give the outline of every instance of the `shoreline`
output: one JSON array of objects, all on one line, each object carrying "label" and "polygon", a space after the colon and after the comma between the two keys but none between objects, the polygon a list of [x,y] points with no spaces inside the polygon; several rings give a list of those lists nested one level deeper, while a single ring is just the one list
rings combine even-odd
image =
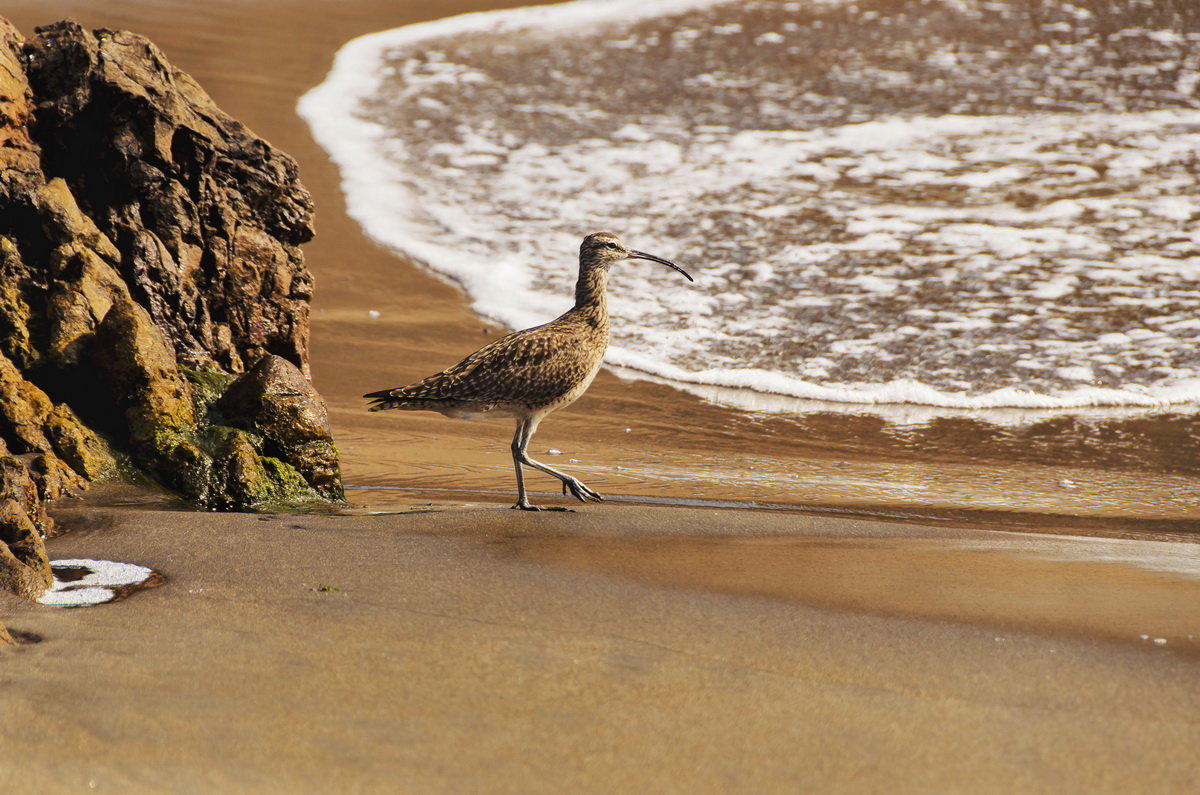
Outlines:
[{"label": "shoreline", "polygon": [[[896,509],[974,512],[1013,509],[1040,516],[1043,527],[1073,526],[1077,517],[1120,525],[1139,515],[1169,522],[1200,521],[1200,469],[1200,420],[1173,410],[1127,418],[1075,414],[1029,415],[1013,426],[960,415],[923,414],[918,406],[896,418],[880,416],[869,407],[817,406],[803,414],[743,411],[652,380],[629,381],[618,369],[604,368],[582,400],[543,424],[532,452],[559,449],[569,468],[603,494],[667,499],[787,503],[803,508],[871,504],[880,516]],[[130,28],[147,36],[206,89],[223,109],[299,161],[302,181],[315,197],[317,235],[303,250],[317,284],[312,315],[311,364],[315,386],[327,401],[347,485],[483,491],[512,489],[511,463],[506,460],[511,431],[507,423],[466,423],[423,412],[366,414],[361,393],[411,381],[441,369],[504,331],[474,316],[461,290],[372,242],[347,214],[338,172],[295,111],[298,98],[323,80],[338,48],[355,36],[439,16],[507,6],[480,0],[418,9],[372,0],[351,3],[314,31],[308,25],[325,7],[312,0],[291,0],[283,6],[229,0],[196,6],[177,0],[97,4],[94,0],[57,0],[51,4],[23,1],[5,11],[21,29],[69,15],[86,25]],[[530,487],[546,490],[538,475]]]},{"label": "shoreline", "polygon": [[[1196,525],[1192,519],[1153,519],[1098,517],[1048,517],[1036,512],[941,509],[906,510],[904,505],[886,509],[874,503],[835,505],[812,505],[730,500],[711,500],[624,494],[606,496],[605,504],[654,508],[694,509],[759,513],[767,515],[874,521],[902,526],[925,525],[964,530],[995,531],[1045,535],[1082,536],[1097,538],[1196,543]],[[426,504],[464,504],[506,508],[515,494],[501,490],[372,486],[352,486],[347,489],[347,500],[351,507],[366,510],[398,510]],[[540,504],[562,496],[555,492],[528,491],[531,498]],[[364,494],[376,496],[360,504],[355,500]]]}]

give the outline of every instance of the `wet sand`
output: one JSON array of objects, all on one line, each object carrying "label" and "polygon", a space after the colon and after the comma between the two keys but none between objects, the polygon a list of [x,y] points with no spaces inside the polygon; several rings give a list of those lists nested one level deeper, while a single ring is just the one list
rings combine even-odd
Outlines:
[{"label": "wet sand", "polygon": [[[318,237],[304,250],[318,281],[312,336],[314,381],[328,399],[348,481],[353,501],[402,511],[380,516],[234,516],[63,505],[57,515],[70,533],[50,542],[52,557],[110,558],[151,566],[168,584],[109,606],[63,611],[5,601],[0,619],[29,643],[1,652],[0,790],[243,791],[458,791],[874,789],[1184,791],[1200,777],[1196,644],[1200,619],[1194,579],[1103,560],[1106,542],[1089,541],[1066,557],[1031,554],[1035,542],[994,528],[1087,532],[1160,541],[1183,557],[1197,554],[1188,539],[1200,515],[1196,473],[1169,454],[1156,466],[1106,466],[1104,450],[1071,458],[1015,431],[946,422],[914,437],[874,417],[825,412],[794,419],[737,412],[661,385],[602,373],[586,397],[545,424],[534,443],[605,493],[676,501],[692,498],[802,504],[825,514],[603,504],[560,516],[509,513],[512,483],[507,423],[463,423],[423,414],[366,415],[359,394],[435,371],[498,333],[467,311],[460,292],[367,241],[345,213],[335,171],[292,110],[298,95],[321,79],[337,47],[354,35],[495,3],[318,2],[21,0],[3,10],[22,30],[69,15],[86,25],[128,28],[146,34],[237,118],[297,159],[318,207]],[[837,510],[897,517],[904,523],[835,518]],[[988,433],[1008,446],[974,448]],[[1158,420],[1137,437],[1157,439]]]},{"label": "wet sand", "polygon": [[[0,614],[15,631],[44,638],[1,653],[0,784],[6,791],[230,792],[633,791],[1188,791],[1200,774],[1196,646],[1170,637],[1164,646],[1129,635],[1197,621],[1200,582],[1162,579],[1180,597],[1165,614],[1155,597],[1103,619],[1076,577],[1049,577],[1046,561],[1024,556],[1017,540],[983,555],[931,560],[930,543],[994,540],[996,534],[793,515],[628,506],[576,515],[526,515],[487,506],[456,505],[375,516],[224,515],[91,507],[59,513],[74,532],[53,541],[56,555],[133,560],[167,574],[168,584],[112,605],[59,611],[5,602]],[[657,554],[653,548],[755,547],[804,538],[823,554],[774,557],[761,577],[736,569],[748,560]],[[1109,564],[1112,573],[1093,578],[1096,563],[1063,563],[1113,600],[1154,593],[1153,577],[1132,567]],[[913,571],[952,562],[975,593],[929,583],[893,606],[887,596],[922,578]],[[864,584],[850,611],[798,603],[808,578],[836,595]],[[1125,640],[1088,640],[1098,620]],[[897,611],[983,620],[952,621],[897,617]],[[649,562],[626,559],[637,542],[650,548]],[[837,555],[856,546],[877,549],[875,556]]]}]

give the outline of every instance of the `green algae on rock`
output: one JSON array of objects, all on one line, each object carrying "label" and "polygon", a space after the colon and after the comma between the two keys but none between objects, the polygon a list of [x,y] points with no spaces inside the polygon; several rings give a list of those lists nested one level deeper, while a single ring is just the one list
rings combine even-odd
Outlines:
[{"label": "green algae on rock", "polygon": [[337,454],[324,402],[297,368],[280,356],[266,356],[257,365],[234,382],[215,406],[232,426],[243,429],[261,438],[261,449],[264,454],[295,470],[318,493],[329,498],[341,499],[343,495],[338,467]]}]

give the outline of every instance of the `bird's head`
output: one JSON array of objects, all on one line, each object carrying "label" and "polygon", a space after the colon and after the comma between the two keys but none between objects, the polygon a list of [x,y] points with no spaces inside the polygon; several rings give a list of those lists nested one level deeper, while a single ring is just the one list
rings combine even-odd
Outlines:
[{"label": "bird's head", "polygon": [[674,263],[660,257],[631,249],[624,245],[616,235],[608,232],[599,232],[588,235],[583,241],[580,248],[580,263],[586,269],[601,269],[608,270],[615,263],[626,260],[640,259],[657,262],[681,273],[690,281],[695,281],[686,271]]}]

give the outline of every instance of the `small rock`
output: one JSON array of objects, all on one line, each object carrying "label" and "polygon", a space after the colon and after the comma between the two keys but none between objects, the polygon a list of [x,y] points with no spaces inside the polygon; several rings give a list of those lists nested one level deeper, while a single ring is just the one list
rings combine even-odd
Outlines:
[{"label": "small rock", "polygon": [[265,356],[249,371],[237,379],[213,407],[226,418],[227,424],[260,435],[264,441],[263,455],[274,457],[291,466],[318,492],[338,499],[342,497],[342,484],[325,403],[309,382],[294,365],[279,356]]}]

